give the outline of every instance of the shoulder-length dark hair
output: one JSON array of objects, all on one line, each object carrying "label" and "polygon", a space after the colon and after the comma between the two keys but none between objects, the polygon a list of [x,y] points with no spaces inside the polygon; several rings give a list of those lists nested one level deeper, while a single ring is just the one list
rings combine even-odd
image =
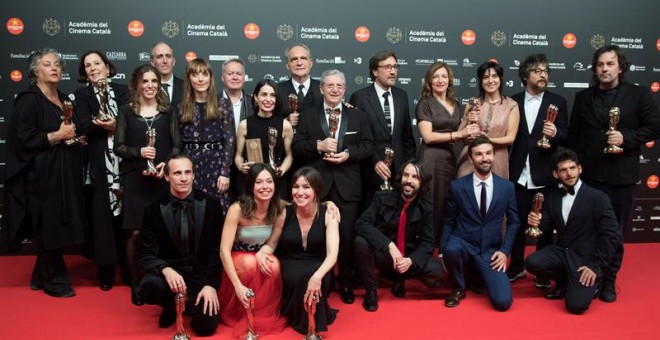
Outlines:
[{"label": "shoulder-length dark hair", "polygon": [[592,74],[592,80],[594,84],[598,84],[599,80],[597,74],[597,67],[598,61],[601,55],[607,52],[613,52],[616,54],[619,66],[621,72],[618,77],[620,82],[624,81],[624,76],[628,69],[630,64],[624,54],[620,52],[619,46],[615,45],[608,45],[600,48],[595,51],[593,57],[591,66]]},{"label": "shoulder-length dark hair", "polygon": [[[145,73],[152,72],[156,75],[158,83],[160,84],[161,80],[160,74],[156,68],[148,64],[144,64],[137,67],[133,70],[129,87],[129,93],[131,101],[130,105],[137,115],[140,110],[140,87]],[[157,110],[160,112],[168,112],[170,108],[170,104],[167,95],[163,90],[159,90],[156,97],[157,105]]]},{"label": "shoulder-length dark hair", "polygon": [[446,91],[446,95],[447,99],[450,103],[454,103],[456,100],[454,89],[454,81],[453,72],[451,68],[447,63],[443,62],[436,62],[427,69],[424,77],[424,81],[422,86],[420,98],[431,97],[433,96],[433,91],[432,86],[434,73],[438,70],[442,68],[446,69],[448,75],[449,83]]},{"label": "shoulder-length dark hair", "polygon": [[274,116],[280,113],[282,109],[283,103],[278,93],[278,86],[273,80],[265,78],[257,83],[252,94],[252,102],[255,114],[259,112],[259,108],[256,102],[255,98],[258,94],[263,86],[267,85],[273,88],[275,94],[276,100],[275,107],[273,111],[273,116]]},{"label": "shoulder-length dark hair", "polygon": [[[320,198],[321,192],[323,188],[323,180],[321,175],[318,170],[312,167],[308,166],[304,166],[293,173],[291,185],[293,189],[293,186],[300,177],[303,177],[307,181],[314,192],[315,196],[315,200],[318,205],[320,202]],[[295,208],[295,202],[291,204],[293,204]]]},{"label": "shoulder-length dark hair", "polygon": [[180,122],[184,124],[192,122],[193,120],[196,100],[195,99],[195,92],[189,77],[194,74],[207,73],[210,78],[209,88],[207,89],[206,108],[205,116],[207,121],[211,121],[219,118],[220,114],[220,110],[218,108],[218,102],[216,86],[211,65],[205,60],[201,58],[197,58],[190,61],[186,68],[186,75],[184,81],[183,97],[180,114]]},{"label": "shoulder-length dark hair", "polygon": [[[241,209],[241,213],[243,217],[249,219],[253,217],[257,207],[254,195],[254,188],[257,177],[261,172],[266,171],[271,175],[274,182],[276,178],[275,172],[271,166],[265,163],[256,163],[251,167],[246,176],[245,181],[244,193],[239,197],[239,205]],[[268,223],[273,223],[281,211],[282,207],[279,200],[277,185],[274,185],[274,190],[273,195],[269,204],[267,214],[265,220]]]},{"label": "shoulder-length dark hair", "polygon": [[503,77],[503,69],[497,62],[493,61],[487,61],[479,66],[477,70],[477,77],[479,84],[479,94],[481,98],[485,98],[485,91],[482,84],[482,80],[490,68],[494,70],[498,76],[500,80],[499,91],[501,99],[505,98],[503,91],[504,82]]},{"label": "shoulder-length dark hair", "polygon": [[404,169],[409,165],[412,165],[417,173],[420,182],[419,191],[416,197],[423,197],[429,188],[429,184],[431,180],[431,175],[426,171],[424,169],[420,161],[414,159],[410,159],[404,163],[392,182],[393,187],[401,193],[402,187],[401,183]]},{"label": "shoulder-length dark hair", "polygon": [[88,50],[81,56],[78,71],[79,75],[78,82],[81,83],[87,83],[89,80],[86,73],[85,68],[85,58],[92,54],[97,54],[101,59],[108,69],[109,71],[109,78],[113,77],[117,74],[115,66],[112,64],[105,54],[100,51],[96,50]]}]

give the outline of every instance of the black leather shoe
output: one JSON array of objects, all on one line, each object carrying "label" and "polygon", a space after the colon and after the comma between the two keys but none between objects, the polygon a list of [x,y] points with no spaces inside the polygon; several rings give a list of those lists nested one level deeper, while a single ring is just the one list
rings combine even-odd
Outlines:
[{"label": "black leather shoe", "polygon": [[74,290],[70,288],[69,289],[62,293],[57,293],[46,291],[45,290],[46,294],[47,294],[53,297],[62,298],[70,298],[75,296],[76,294]]},{"label": "black leather shoe", "polygon": [[549,300],[560,300],[564,298],[565,296],[565,287],[555,287],[555,288],[549,291],[544,297]]},{"label": "black leather shoe", "polygon": [[615,302],[617,298],[617,295],[614,282],[603,282],[602,286],[601,287],[599,297],[601,301],[611,303],[611,302]]},{"label": "black leather shoe", "polygon": [[342,301],[346,304],[352,304],[356,298],[352,289],[347,287],[343,287],[341,288],[340,289],[340,296]]},{"label": "black leather shoe", "polygon": [[165,307],[167,308],[163,308],[159,317],[159,327],[162,328],[167,328],[171,326],[175,323],[176,319],[176,312],[174,309]]},{"label": "black leather shoe", "polygon": [[99,288],[103,291],[108,291],[112,289],[113,287],[113,282],[100,282],[99,284]]},{"label": "black leather shoe", "polygon": [[511,267],[506,273],[508,278],[510,282],[513,282],[517,280],[517,279],[524,278],[526,277],[526,273],[524,269],[520,270],[515,270],[517,269],[511,270]]},{"label": "black leather shoe", "polygon": [[377,311],[378,307],[377,290],[375,289],[367,289],[365,293],[365,295],[364,300],[362,304],[365,310],[371,312]]},{"label": "black leather shoe", "polygon": [[484,288],[482,283],[474,283],[469,286],[469,289],[473,292],[477,294],[481,294],[484,292]]},{"label": "black leather shoe", "polygon": [[394,282],[392,287],[391,290],[392,295],[396,297],[402,298],[405,297],[406,292],[405,287],[405,280],[400,279]]},{"label": "black leather shoe", "polygon": [[551,284],[549,279],[544,277],[539,277],[538,275],[535,279],[535,287],[542,290],[547,290],[551,288]]},{"label": "black leather shoe", "polygon": [[445,306],[450,308],[455,307],[459,305],[461,299],[465,299],[466,295],[465,291],[452,291],[445,299]]},{"label": "black leather shoe", "polygon": [[43,288],[42,286],[35,283],[30,283],[30,289],[34,291],[42,290]]},{"label": "black leather shoe", "polygon": [[142,306],[143,304],[140,297],[138,293],[138,290],[134,285],[131,289],[131,301],[134,305],[138,306]]}]

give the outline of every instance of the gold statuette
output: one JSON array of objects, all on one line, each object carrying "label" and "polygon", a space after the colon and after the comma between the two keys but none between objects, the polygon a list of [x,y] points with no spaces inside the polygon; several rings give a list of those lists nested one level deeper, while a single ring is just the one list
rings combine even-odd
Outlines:
[{"label": "gold statuette", "polygon": [[[612,107],[609,111],[609,131],[617,131],[617,126],[620,120],[620,109],[617,107]],[[604,149],[604,153],[609,154],[618,154],[623,152],[623,148],[612,144],[610,144]]]},{"label": "gold statuette", "polygon": [[[393,160],[394,151],[390,148],[385,148],[385,149],[384,153],[385,157],[383,161],[385,165],[389,168],[391,167]],[[389,181],[389,178],[386,178],[383,183],[380,187],[380,190],[386,191],[390,191],[394,189],[393,188]]]},{"label": "gold statuette", "polygon": [[[546,117],[546,122],[554,123],[556,119],[558,112],[558,107],[553,104],[549,105],[549,106],[547,110]],[[545,149],[549,149],[551,146],[550,141],[544,134],[543,137],[537,142],[537,146],[540,148]]]},{"label": "gold statuette", "polygon": [[[533,212],[538,214],[541,210],[543,205],[544,199],[544,195],[539,192],[535,194],[532,202],[532,206]],[[531,226],[526,229],[525,234],[530,236],[534,238],[536,238],[540,237],[543,233],[538,227],[531,227]]]},{"label": "gold statuette", "polygon": [[176,318],[176,333],[171,340],[190,340],[191,338],[186,332],[184,327],[183,318],[183,313],[185,310],[186,295],[181,293],[175,294]]}]

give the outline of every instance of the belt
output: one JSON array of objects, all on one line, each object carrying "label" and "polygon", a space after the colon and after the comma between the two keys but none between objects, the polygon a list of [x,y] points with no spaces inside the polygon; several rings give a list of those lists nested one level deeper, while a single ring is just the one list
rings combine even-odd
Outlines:
[{"label": "belt", "polygon": [[219,142],[184,142],[184,149],[191,150],[222,150],[223,148],[222,144]]}]

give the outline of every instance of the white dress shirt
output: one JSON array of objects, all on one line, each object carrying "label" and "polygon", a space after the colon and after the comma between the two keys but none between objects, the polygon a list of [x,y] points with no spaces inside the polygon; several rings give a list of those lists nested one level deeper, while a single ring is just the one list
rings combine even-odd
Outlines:
[{"label": "white dress shirt", "polygon": [[492,201],[493,193],[493,177],[491,172],[488,178],[484,180],[480,179],[477,175],[473,173],[473,186],[477,203],[477,205],[481,210],[481,202],[480,204],[481,198],[482,182],[486,182],[486,191],[487,197],[486,201],[487,203],[487,207],[486,211],[488,211],[488,207],[489,207]]}]

